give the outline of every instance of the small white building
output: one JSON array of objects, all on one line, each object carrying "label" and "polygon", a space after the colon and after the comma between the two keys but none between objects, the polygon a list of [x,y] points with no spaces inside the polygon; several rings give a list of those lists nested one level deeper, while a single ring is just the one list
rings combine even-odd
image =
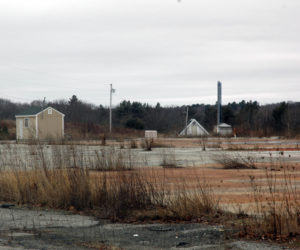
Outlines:
[{"label": "small white building", "polygon": [[156,139],[158,136],[157,131],[155,130],[145,130],[145,138],[148,139]]},{"label": "small white building", "polygon": [[217,134],[226,136],[228,135],[232,135],[233,131],[232,126],[228,124],[224,123],[220,123],[222,124],[217,125],[214,130],[215,130],[215,134],[216,132]]},{"label": "small white building", "polygon": [[188,125],[183,129],[179,135],[180,136],[208,136],[209,134],[205,128],[196,120],[195,119],[191,119]]}]

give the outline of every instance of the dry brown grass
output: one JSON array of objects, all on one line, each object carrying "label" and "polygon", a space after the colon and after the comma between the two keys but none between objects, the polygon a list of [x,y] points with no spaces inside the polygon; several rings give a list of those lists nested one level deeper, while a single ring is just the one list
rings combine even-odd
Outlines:
[{"label": "dry brown grass", "polygon": [[119,126],[115,126],[113,129],[113,133],[111,135],[107,126],[101,125],[94,123],[72,123],[69,122],[65,123],[65,129],[66,139],[71,140],[102,140],[104,135],[105,136],[109,139],[118,139],[135,138],[142,137],[144,132],[144,131],[125,128]]},{"label": "dry brown grass", "polygon": [[188,180],[184,178],[181,182],[180,187],[176,192],[172,194],[172,199],[168,199],[167,206],[173,217],[185,220],[198,219],[202,218],[204,216],[208,218],[212,218],[220,212],[219,202],[219,198],[214,192],[211,186],[206,182],[205,178],[197,181],[196,189],[191,190],[187,188],[187,184]]},{"label": "dry brown grass", "polygon": [[[299,178],[295,166],[284,161],[283,153],[279,152],[275,159],[271,158],[269,163],[263,167],[261,166],[263,173],[261,176],[257,176],[257,173],[249,174],[249,180],[250,188],[248,194],[248,203],[253,205],[249,211],[239,210],[242,219],[241,228],[244,230],[242,234],[253,237],[284,240],[300,236],[300,201]],[[224,169],[251,169],[256,168],[256,163],[249,157],[243,158],[239,156],[223,156],[216,161],[222,165]]]},{"label": "dry brown grass", "polygon": [[72,168],[68,169],[41,169],[17,171],[2,171],[0,177],[0,186],[1,184],[0,196],[1,200],[21,204],[26,204],[44,206],[66,209],[87,210],[93,209],[98,216],[115,220],[125,219],[126,217],[131,216],[134,211],[146,211],[153,210],[160,211],[159,218],[169,217],[186,220],[212,214],[217,210],[218,204],[210,188],[200,183],[197,190],[192,191],[188,189],[184,183],[181,183],[180,192],[171,193],[170,190],[166,190],[163,183],[153,180],[156,178],[151,173],[145,174],[138,171],[90,172],[90,170],[77,168]]},{"label": "dry brown grass", "polygon": [[[209,170],[213,171],[222,171],[224,177],[243,172],[249,175],[248,187],[250,191],[250,200],[255,205],[253,210],[246,215],[248,211],[242,211],[235,217],[221,211],[220,205],[223,195],[217,194],[211,181],[215,181],[216,175],[209,176],[201,175],[193,169],[133,169],[129,171],[115,166],[127,166],[116,151],[101,155],[101,159],[87,161],[90,168],[83,167],[84,159],[76,156],[76,148],[69,147],[69,151],[59,151],[59,147],[55,148],[57,152],[52,153],[52,158],[47,160],[42,147],[38,146],[31,146],[30,156],[34,157],[36,160],[31,167],[12,167],[8,169],[3,168],[0,172],[0,200],[20,204],[28,204],[58,208],[91,211],[100,217],[109,218],[115,221],[120,220],[149,220],[147,219],[202,221],[219,221],[220,216],[225,220],[236,220],[235,224],[241,227],[242,234],[275,239],[281,239],[299,236],[300,228],[300,194],[294,168],[277,162],[271,162],[262,175],[262,170]],[[22,156],[18,157],[15,151],[16,157],[14,161],[21,161]],[[227,183],[234,187],[236,183]],[[4,161],[0,164],[9,164]]]},{"label": "dry brown grass", "polygon": [[88,210],[93,209],[97,210],[99,216],[110,218],[115,220],[125,218],[133,209],[144,209],[153,206],[152,201],[152,196],[155,195],[154,188],[137,172],[117,172],[110,174],[105,172],[97,175],[90,176],[90,171],[86,169],[75,168],[61,169],[58,170],[50,169],[46,171],[44,169],[34,170],[12,171],[1,171],[0,182],[1,187],[0,194],[1,200],[12,202],[19,204],[26,204],[44,206],[66,209],[74,208],[77,210]]},{"label": "dry brown grass", "polygon": [[[20,204],[26,204],[66,209],[91,210],[99,216],[116,220],[131,218],[136,211],[159,211],[161,219],[165,216],[184,219],[188,217],[193,218],[200,216],[200,212],[204,214],[217,208],[213,205],[211,193],[206,191],[207,187],[199,184],[199,191],[191,192],[183,179],[177,188],[181,193],[173,193],[166,188],[164,180],[160,179],[151,171],[146,172],[132,169],[128,171],[126,167],[128,163],[115,151],[108,151],[111,153],[98,152],[97,162],[85,158],[77,152],[75,147],[71,146],[65,151],[60,151],[63,147],[56,146],[51,159],[47,159],[42,145],[32,145],[29,154],[35,159],[30,167],[19,165],[15,168],[12,163],[2,162],[9,165],[11,169],[3,168],[0,173],[0,200]],[[18,157],[16,152],[14,161],[18,162],[23,156]],[[88,164],[90,168],[83,167],[84,164]],[[185,212],[189,216],[184,216]]]},{"label": "dry brown grass", "polygon": [[0,179],[1,187],[0,193],[1,197],[1,200],[13,202],[20,204],[24,204],[39,205],[66,209],[72,206],[79,210],[87,207],[91,196],[91,192],[87,191],[87,187],[89,184],[88,172],[83,170],[76,169],[60,170],[50,170],[39,169],[35,170],[11,171],[2,171]]},{"label": "dry brown grass", "polygon": [[285,239],[293,237],[299,237],[300,227],[300,194],[298,186],[298,183],[293,174],[294,169],[287,166],[280,168],[278,166],[271,163],[270,166],[265,168],[265,184],[264,188],[254,176],[250,175],[249,177],[252,190],[252,200],[255,205],[254,213],[243,222],[244,233],[253,235],[257,237],[261,237],[277,239]]}]

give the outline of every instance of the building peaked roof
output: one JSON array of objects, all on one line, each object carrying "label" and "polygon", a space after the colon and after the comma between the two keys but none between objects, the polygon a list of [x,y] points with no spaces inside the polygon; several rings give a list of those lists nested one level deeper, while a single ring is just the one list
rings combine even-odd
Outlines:
[{"label": "building peaked roof", "polygon": [[231,128],[232,126],[228,124],[224,123],[222,123],[218,125],[218,127],[225,128]]},{"label": "building peaked roof", "polygon": [[56,111],[62,115],[64,116],[64,114],[57,110],[49,106],[44,108],[42,107],[31,107],[23,111],[18,114],[15,115],[16,117],[21,116],[35,116],[42,112],[43,111],[49,108],[50,108]]},{"label": "building peaked roof", "polygon": [[199,128],[200,126],[200,128],[206,135],[210,135],[209,134],[205,128],[195,119],[190,119],[190,121],[188,125],[181,131],[180,135],[184,135],[186,130],[191,126],[194,124],[196,124]]},{"label": "building peaked roof", "polygon": [[26,109],[23,111],[15,115],[18,116],[26,116],[35,115],[39,113],[43,110],[45,109],[41,107],[31,107],[27,109]]}]

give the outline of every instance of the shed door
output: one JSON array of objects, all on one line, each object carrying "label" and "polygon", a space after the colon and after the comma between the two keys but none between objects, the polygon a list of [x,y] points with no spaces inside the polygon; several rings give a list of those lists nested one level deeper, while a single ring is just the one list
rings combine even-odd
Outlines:
[{"label": "shed door", "polygon": [[19,137],[18,135],[19,139],[23,139],[23,119],[20,119],[19,122],[18,126],[19,124],[18,128],[19,126],[19,132],[18,130],[19,133]]},{"label": "shed door", "polygon": [[197,125],[194,123],[193,122],[192,129],[192,135],[194,136],[198,135],[197,132]]}]

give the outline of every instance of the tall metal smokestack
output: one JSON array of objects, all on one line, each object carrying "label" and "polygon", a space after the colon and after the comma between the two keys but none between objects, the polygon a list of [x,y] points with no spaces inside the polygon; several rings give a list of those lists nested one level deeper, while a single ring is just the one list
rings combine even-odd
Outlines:
[{"label": "tall metal smokestack", "polygon": [[219,80],[217,87],[218,85],[218,96],[217,109],[218,107],[217,116],[217,125],[219,125],[222,121],[222,84]]}]

